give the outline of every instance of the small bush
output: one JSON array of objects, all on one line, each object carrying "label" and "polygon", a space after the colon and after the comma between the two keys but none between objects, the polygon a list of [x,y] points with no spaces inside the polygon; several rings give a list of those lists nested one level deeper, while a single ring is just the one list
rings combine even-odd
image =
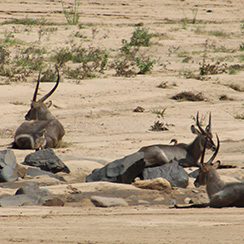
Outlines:
[{"label": "small bush", "polygon": [[244,51],[244,43],[241,43],[239,47],[240,52],[241,51]]},{"label": "small bush", "polygon": [[79,18],[79,14],[78,12],[79,8],[80,0],[74,0],[74,4],[73,2],[72,6],[69,11],[66,9],[69,9],[64,6],[64,1],[62,0],[61,1],[63,12],[64,14],[68,24],[70,25],[74,25],[78,24]]},{"label": "small bush", "polygon": [[149,42],[150,40],[153,36],[153,34],[148,34],[149,30],[145,28],[138,27],[133,33],[130,41],[130,45],[135,46],[149,46]]},{"label": "small bush", "polygon": [[26,54],[22,53],[20,54],[15,56],[15,64],[23,69],[40,70],[44,65],[44,60],[43,56],[34,54]]},{"label": "small bush", "polygon": [[203,101],[205,100],[201,92],[196,94],[195,94],[192,92],[181,92],[176,95],[172,96],[171,99],[179,101]]},{"label": "small bush", "polygon": [[151,71],[153,68],[154,61],[151,61],[149,57],[145,58],[142,58],[136,57],[135,61],[136,59],[137,68],[138,66],[139,70],[138,74],[145,74]]},{"label": "small bush", "polygon": [[50,68],[48,68],[44,73],[43,71],[43,75],[40,81],[43,82],[56,82],[57,78],[57,75],[55,71]]},{"label": "small bush", "polygon": [[[151,71],[153,67],[153,65],[155,61],[153,61],[149,59],[151,58],[147,57],[138,56],[140,46],[148,46],[150,40],[153,35],[152,34],[148,34],[148,29],[138,27],[133,33],[130,42],[124,39],[122,41],[122,46],[120,49],[120,53],[117,58],[113,63],[110,68],[115,68],[116,72],[115,76],[122,76],[129,77],[138,74],[145,74]],[[140,69],[137,73],[136,68]]]},{"label": "small bush", "polygon": [[72,60],[72,55],[71,51],[67,48],[63,48],[61,49],[51,58],[55,61],[59,67],[61,67],[67,62],[71,60]]}]

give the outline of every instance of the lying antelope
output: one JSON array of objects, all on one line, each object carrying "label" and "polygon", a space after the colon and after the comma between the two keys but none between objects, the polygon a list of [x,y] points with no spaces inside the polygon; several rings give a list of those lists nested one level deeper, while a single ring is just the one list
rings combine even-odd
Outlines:
[{"label": "lying antelope", "polygon": [[51,113],[48,108],[52,105],[51,101],[44,103],[45,100],[53,94],[57,87],[59,83],[60,77],[58,71],[58,75],[56,83],[52,90],[45,95],[37,101],[36,100],[39,87],[40,79],[40,72],[39,74],[36,86],[31,104],[31,108],[25,116],[25,119],[29,121],[23,122],[17,129],[15,133],[13,146],[14,148],[25,149],[51,148],[55,148],[60,140],[61,140],[65,133],[64,129],[62,125]]},{"label": "lying antelope", "polygon": [[211,112],[209,115],[209,122],[205,129],[202,128],[199,122],[199,115],[197,112],[196,121],[197,125],[200,130],[196,129],[194,125],[191,126],[192,133],[197,135],[194,141],[188,144],[182,143],[177,143],[174,145],[163,145],[161,144],[142,147],[139,151],[144,152],[144,158],[146,163],[146,167],[150,167],[159,166],[167,163],[173,160],[178,161],[181,166],[185,167],[198,166],[198,161],[201,157],[204,146],[205,140],[207,141],[206,148],[214,150],[216,149],[215,145],[212,139],[211,124]]},{"label": "lying antelope", "polygon": [[244,207],[244,182],[234,182],[226,183],[222,180],[221,180],[219,175],[216,169],[219,165],[221,161],[217,161],[214,165],[212,163],[218,152],[219,148],[219,139],[217,135],[217,148],[213,155],[206,164],[204,162],[205,146],[203,151],[201,161],[199,165],[199,173],[194,183],[195,186],[198,187],[202,185],[206,185],[207,194],[210,200],[207,206],[218,208],[225,207]]}]

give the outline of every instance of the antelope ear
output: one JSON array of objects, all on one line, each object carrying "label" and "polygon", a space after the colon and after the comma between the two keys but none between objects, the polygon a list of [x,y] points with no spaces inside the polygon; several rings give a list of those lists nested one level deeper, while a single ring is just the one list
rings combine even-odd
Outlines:
[{"label": "antelope ear", "polygon": [[52,101],[51,100],[47,102],[44,104],[48,107],[46,108],[50,108],[52,105]]},{"label": "antelope ear", "polygon": [[222,161],[218,160],[216,162],[211,165],[216,169],[220,166],[221,162]]},{"label": "antelope ear", "polygon": [[38,107],[38,106],[37,102],[33,101],[32,100],[30,107],[31,105],[31,109],[32,108]]},{"label": "antelope ear", "polygon": [[197,134],[197,135],[201,134],[195,127],[193,124],[191,127],[191,131],[193,134]]}]

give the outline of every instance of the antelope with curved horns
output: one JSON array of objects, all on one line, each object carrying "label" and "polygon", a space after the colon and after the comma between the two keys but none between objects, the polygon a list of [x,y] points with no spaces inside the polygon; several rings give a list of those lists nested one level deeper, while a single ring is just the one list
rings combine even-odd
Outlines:
[{"label": "antelope with curved horns", "polygon": [[162,144],[152,145],[143,147],[138,151],[144,152],[144,159],[147,167],[151,167],[158,166],[168,163],[172,160],[176,160],[181,166],[185,167],[189,167],[194,166],[198,167],[198,161],[202,154],[204,146],[205,140],[207,141],[206,148],[215,151],[216,147],[212,139],[211,124],[211,112],[209,115],[209,120],[208,124],[204,130],[201,126],[199,120],[199,113],[197,113],[196,119],[196,123],[199,129],[199,130],[192,124],[191,129],[192,133],[197,135],[193,142],[187,144],[183,143],[179,143],[174,145],[166,145]]},{"label": "antelope with curved horns", "polygon": [[[60,77],[58,70],[57,71],[58,75],[56,83],[52,90],[45,95],[36,102],[39,85],[40,81],[40,77],[41,71],[39,74],[30,109],[25,116],[25,119],[29,121],[23,122],[17,129],[15,133],[13,145],[14,148],[25,149],[49,148],[53,148],[57,146],[58,142],[61,140],[65,133],[64,129],[62,125],[51,113],[48,108],[52,105],[52,102],[44,103],[45,100],[51,96],[59,85]],[[43,143],[40,146],[40,140]]]},{"label": "antelope with curved horns", "polygon": [[206,164],[204,162],[205,146],[203,151],[201,161],[199,165],[199,173],[194,183],[195,186],[198,187],[202,185],[206,185],[207,193],[210,201],[206,206],[218,208],[225,207],[244,207],[244,182],[232,182],[226,183],[222,180],[221,180],[219,175],[216,169],[219,165],[221,161],[218,161],[214,164],[212,163],[216,156],[218,152],[219,148],[219,139],[217,135],[217,148],[215,152]]}]

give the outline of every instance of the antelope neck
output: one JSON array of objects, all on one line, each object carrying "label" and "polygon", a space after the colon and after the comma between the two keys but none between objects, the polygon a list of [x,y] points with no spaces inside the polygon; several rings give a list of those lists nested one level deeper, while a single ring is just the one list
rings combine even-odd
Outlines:
[{"label": "antelope neck", "polygon": [[223,187],[224,186],[224,182],[220,179],[220,177],[215,169],[210,166],[208,167],[210,167],[208,172],[206,176],[206,187],[207,193],[210,199],[214,194],[215,194],[220,191]]},{"label": "antelope neck", "polygon": [[187,145],[187,150],[190,151],[193,157],[195,162],[197,162],[199,159],[201,155],[203,150],[203,146],[202,146],[200,141],[202,137],[198,136],[194,139],[194,141]]}]

